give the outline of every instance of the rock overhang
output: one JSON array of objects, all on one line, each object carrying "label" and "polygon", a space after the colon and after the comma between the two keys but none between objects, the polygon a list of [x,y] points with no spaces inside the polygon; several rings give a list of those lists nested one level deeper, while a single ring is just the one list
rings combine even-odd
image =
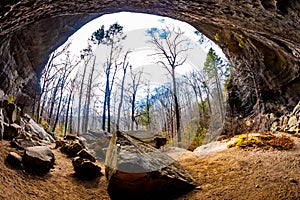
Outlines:
[{"label": "rock overhang", "polygon": [[[300,59],[300,27],[299,18],[300,2],[296,1],[242,0],[243,1],[203,0],[194,1],[182,0],[169,1],[165,0],[150,0],[146,1],[134,0],[127,1],[115,0],[106,0],[102,1],[94,0],[85,1],[75,0],[63,1],[59,0],[39,1],[26,0],[22,1],[2,1],[0,9],[0,73],[0,90],[7,95],[16,95],[16,102],[26,107],[30,99],[34,98],[35,93],[38,89],[38,77],[48,59],[50,53],[67,40],[67,38],[83,25],[101,15],[123,11],[138,12],[166,16],[189,23],[219,45],[234,67],[237,68],[237,72],[232,74],[232,83],[228,89],[231,90],[235,86],[240,87],[238,81],[234,81],[238,76],[244,66],[250,67],[256,74],[257,83],[265,101],[280,103],[296,104],[300,91],[298,87],[300,83],[299,75]],[[237,90],[239,101],[247,101],[247,94]],[[217,33],[219,37],[218,41],[214,40]]]}]

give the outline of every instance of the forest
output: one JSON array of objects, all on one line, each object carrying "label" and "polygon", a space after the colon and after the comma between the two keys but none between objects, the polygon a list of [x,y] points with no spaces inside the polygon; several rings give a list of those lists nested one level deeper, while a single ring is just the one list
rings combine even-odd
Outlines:
[{"label": "forest", "polygon": [[205,56],[204,65],[200,64],[183,73],[179,69],[188,66],[188,57],[193,46],[188,38],[184,35],[184,31],[177,27],[167,25],[163,28],[150,28],[145,33],[145,40],[151,47],[153,53],[148,55],[157,69],[163,69],[166,73],[167,80],[160,83],[154,83],[150,78],[157,70],[153,68],[153,74],[146,76],[147,72],[141,67],[131,64],[135,49],[131,49],[124,45],[127,37],[121,24],[115,23],[107,28],[103,25],[95,29],[88,41],[88,45],[80,50],[80,56],[73,56],[70,46],[73,41],[69,41],[52,53],[40,77],[40,86],[35,98],[35,106],[32,111],[35,120],[47,130],[61,136],[72,134],[80,136],[84,135],[90,131],[105,131],[111,133],[118,131],[147,131],[167,138],[167,144],[171,146],[178,146],[193,150],[204,143],[215,140],[221,133],[226,113],[226,83],[230,79],[229,75],[231,67],[226,58],[220,57],[213,48],[212,42],[199,32],[195,31],[195,35],[200,36],[197,45],[210,45],[209,50]]}]

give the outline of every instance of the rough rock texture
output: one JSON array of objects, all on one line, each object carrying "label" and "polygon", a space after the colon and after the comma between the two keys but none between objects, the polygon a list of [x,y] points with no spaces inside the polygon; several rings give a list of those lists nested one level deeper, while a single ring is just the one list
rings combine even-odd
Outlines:
[{"label": "rough rock texture", "polygon": [[[264,103],[261,109],[265,111],[272,110],[275,104],[287,104],[292,107],[297,103],[300,92],[300,79],[299,75],[300,57],[300,21],[299,17],[300,7],[300,1],[290,0],[203,0],[199,1],[179,0],[153,0],[145,1],[131,0],[127,1],[117,0],[112,1],[108,0],[99,1],[95,0],[84,1],[74,0],[65,1],[59,0],[44,1],[40,0],[9,1],[3,0],[0,7],[0,96],[13,94],[18,105],[25,108],[31,106],[35,91],[39,89],[37,82],[40,73],[48,58],[49,53],[61,44],[73,33],[83,25],[92,19],[107,13],[122,11],[128,11],[154,14],[171,17],[191,24],[211,39],[220,38],[216,42],[222,49],[236,69],[233,73],[232,80],[228,86],[229,115],[241,115],[246,116],[252,114],[253,109],[257,113],[256,99],[254,95],[253,80],[256,80],[259,98]],[[237,81],[237,77],[248,75],[247,77]]]},{"label": "rough rock texture", "polygon": [[149,144],[154,147],[158,149],[166,144],[167,140],[168,139],[164,136],[159,135],[154,133],[155,132],[149,131],[144,131],[138,130],[140,131],[125,131],[125,133],[133,137],[143,141],[144,142]]},{"label": "rough rock texture", "polygon": [[105,131],[96,131],[88,130],[88,132],[82,135],[86,142],[86,146],[96,158],[98,160],[104,162],[105,160],[106,155],[106,151],[110,141],[111,135],[112,134]]},{"label": "rough rock texture", "polygon": [[57,148],[60,147],[61,152],[62,152],[66,154],[71,157],[75,157],[81,150],[85,149],[85,146],[82,141],[78,138],[74,139],[76,140],[63,140],[59,142],[56,142],[56,146]]},{"label": "rough rock texture", "polygon": [[274,132],[279,131],[288,133],[293,134],[298,137],[300,132],[300,100],[297,105],[295,107],[292,112],[281,116],[271,121],[270,130]]},{"label": "rough rock texture", "polygon": [[22,161],[24,167],[26,171],[38,174],[43,174],[49,172],[50,169],[53,168],[54,163],[55,159],[54,155],[50,148],[46,146],[33,146],[35,147],[30,147],[26,148],[23,156]]},{"label": "rough rock texture", "polygon": [[92,162],[96,162],[96,161],[95,157],[90,153],[92,152],[90,152],[86,149],[82,149],[77,155],[82,158],[86,159]]},{"label": "rough rock texture", "polygon": [[9,164],[10,164],[10,166],[16,169],[21,169],[23,168],[22,163],[22,156],[17,153],[13,152],[10,152],[7,156],[5,161]]},{"label": "rough rock texture", "polygon": [[196,185],[193,179],[181,165],[170,157],[152,146],[130,136],[124,133],[119,132],[117,138],[115,134],[111,140],[105,162],[106,166],[106,176],[108,179],[108,192],[112,200],[113,199],[173,199],[195,188]]},{"label": "rough rock texture", "polygon": [[91,180],[101,176],[102,175],[101,171],[101,167],[99,166],[95,163],[87,159],[80,157],[76,157],[72,160],[73,168],[74,166],[75,175],[79,178],[85,180]]}]

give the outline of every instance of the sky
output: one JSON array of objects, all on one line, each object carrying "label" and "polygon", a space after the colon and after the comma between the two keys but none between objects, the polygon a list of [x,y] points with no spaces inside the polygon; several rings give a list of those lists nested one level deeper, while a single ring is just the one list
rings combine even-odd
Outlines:
[{"label": "sky", "polygon": [[[130,63],[135,67],[140,67],[143,65],[153,65],[153,58],[148,54],[151,54],[151,47],[145,42],[146,38],[144,36],[147,29],[155,27],[160,28],[165,27],[165,25],[173,25],[174,27],[178,27],[185,32],[185,36],[194,41],[194,46],[196,49],[193,53],[188,59],[185,65],[179,69],[176,70],[182,74],[192,67],[198,66],[204,63],[206,54],[211,46],[198,45],[199,36],[194,33],[196,29],[187,23],[183,22],[173,19],[165,17],[146,14],[125,12],[104,15],[90,22],[85,25],[72,35],[69,39],[72,43],[70,47],[71,52],[76,56],[80,56],[80,51],[88,46],[87,42],[93,33],[103,25],[108,29],[110,25],[117,22],[123,26],[123,30],[125,34],[127,34],[128,38],[126,38],[127,44],[124,45],[134,51],[131,55]],[[221,49],[217,45],[213,45],[214,50],[222,57],[225,57]],[[99,54],[103,54],[103,49],[102,52],[98,50]],[[132,39],[127,39],[130,37]]]},{"label": "sky", "polygon": [[[196,29],[187,23],[165,17],[146,14],[123,12],[104,15],[86,24],[71,36],[68,41],[72,41],[70,48],[71,53],[76,56],[80,56],[80,51],[88,46],[88,40],[93,33],[103,25],[108,29],[110,25],[117,22],[123,26],[123,31],[127,36],[124,46],[134,51],[130,56],[130,65],[131,63],[135,69],[139,68],[144,70],[144,79],[151,79],[154,85],[158,85],[161,83],[169,81],[166,70],[162,69],[162,67],[158,68],[155,59],[148,55],[153,54],[153,46],[146,42],[146,30],[150,28],[162,28],[168,25],[178,27],[185,32],[185,36],[192,40],[193,50],[188,57],[187,62],[182,66],[177,68],[176,73],[183,74],[194,68],[202,68],[205,61],[207,52],[211,46],[199,45],[199,37],[194,33]],[[104,47],[98,47],[95,51],[98,59],[106,60]],[[222,57],[225,57],[221,49],[217,45],[213,45],[214,50]],[[98,60],[98,65],[101,66],[101,61]]]},{"label": "sky", "polygon": [[[72,35],[69,39],[73,41],[71,47],[74,53],[78,52],[87,46],[87,40],[91,37],[92,33],[98,29],[103,25],[107,28],[112,24],[116,22],[123,26],[125,32],[131,31],[139,29],[143,29],[155,27],[159,28],[163,27],[167,24],[172,24],[176,26],[180,27],[180,29],[185,31],[185,35],[190,38],[194,41],[198,41],[200,37],[193,33],[197,30],[187,23],[183,22],[173,19],[165,17],[147,14],[136,13],[126,12],[121,12],[117,13],[104,15],[88,23]],[[225,57],[221,49],[216,45],[214,45],[213,48],[220,56]],[[202,46],[204,51],[208,52],[210,46]]]}]

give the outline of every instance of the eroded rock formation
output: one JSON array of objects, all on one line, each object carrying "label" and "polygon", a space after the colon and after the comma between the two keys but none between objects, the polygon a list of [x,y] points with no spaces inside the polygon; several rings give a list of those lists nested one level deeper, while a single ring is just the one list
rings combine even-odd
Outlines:
[{"label": "eroded rock formation", "polygon": [[[99,1],[95,0],[84,1],[74,0],[65,1],[59,0],[44,1],[40,0],[9,1],[3,0],[0,7],[0,96],[9,95],[14,95],[19,106],[28,107],[31,102],[27,99],[33,99],[38,87],[37,81],[43,66],[47,61],[49,53],[61,44],[73,33],[83,25],[92,19],[107,13],[122,11],[142,12],[170,17],[187,22],[195,27],[220,46],[231,62],[235,69],[231,81],[228,86],[229,114],[246,116],[253,113],[256,108],[256,112],[267,111],[274,109],[274,105],[286,104],[292,107],[297,103],[300,93],[300,80],[299,76],[300,56],[300,2],[293,0],[203,0],[194,1],[182,0],[153,0],[145,1],[131,0],[127,1],[117,0],[112,1],[108,0]],[[257,102],[257,92],[261,106],[256,106]]]}]

